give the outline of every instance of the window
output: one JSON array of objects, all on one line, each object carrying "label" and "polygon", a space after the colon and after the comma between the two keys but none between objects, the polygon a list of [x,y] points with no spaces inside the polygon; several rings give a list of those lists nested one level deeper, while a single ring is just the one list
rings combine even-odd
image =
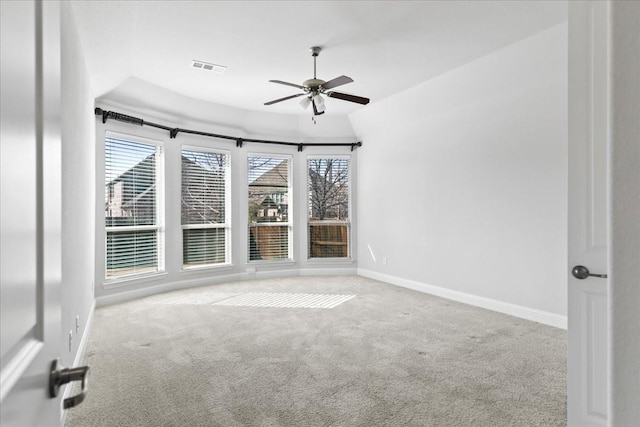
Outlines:
[{"label": "window", "polygon": [[308,158],[307,162],[308,202],[308,258],[350,258],[350,160],[346,158]]},{"label": "window", "polygon": [[193,149],[187,149],[183,147],[181,159],[182,163],[182,186],[181,207],[182,225],[183,267],[186,268],[229,263],[229,237],[230,233],[229,184],[229,158],[228,154],[213,151],[206,151],[201,148]]},{"label": "window", "polygon": [[290,178],[290,158],[276,157],[248,156],[248,162],[249,240],[249,261],[290,259],[292,235],[291,219],[289,213],[289,207],[291,203]]},{"label": "window", "polygon": [[106,278],[111,279],[153,273],[164,270],[163,249],[164,234],[161,214],[163,158],[162,147],[152,143],[142,142],[108,134],[105,140],[105,219],[106,241]]}]

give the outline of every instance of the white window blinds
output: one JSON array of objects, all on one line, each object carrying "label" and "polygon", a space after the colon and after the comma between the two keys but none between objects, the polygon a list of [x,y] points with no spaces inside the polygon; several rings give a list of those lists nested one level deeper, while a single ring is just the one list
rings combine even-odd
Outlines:
[{"label": "white window blinds", "polygon": [[291,203],[290,180],[290,158],[263,156],[248,156],[248,180],[249,184],[248,193],[249,215],[249,261],[289,259],[292,237],[289,207]]},{"label": "white window blinds", "polygon": [[308,208],[308,258],[350,258],[350,158],[308,158],[307,162]]},{"label": "white window blinds", "polygon": [[162,148],[156,145],[107,135],[105,142],[105,220],[106,242],[106,278],[111,279],[126,276],[132,276],[157,272],[164,269],[162,251],[163,236],[159,212],[160,208],[162,177]]},{"label": "white window blinds", "polygon": [[183,250],[183,268],[229,263],[228,246],[230,232],[229,209],[229,158],[228,154],[218,152],[190,149],[182,149],[182,194],[181,198]]}]

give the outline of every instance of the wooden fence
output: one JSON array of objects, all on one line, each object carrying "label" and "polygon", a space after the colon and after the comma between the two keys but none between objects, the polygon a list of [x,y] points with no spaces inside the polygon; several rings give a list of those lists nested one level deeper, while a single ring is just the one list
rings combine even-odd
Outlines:
[{"label": "wooden fence", "polygon": [[348,225],[336,224],[316,224],[310,223],[309,232],[309,258],[345,258],[349,256],[348,243],[349,232]]}]

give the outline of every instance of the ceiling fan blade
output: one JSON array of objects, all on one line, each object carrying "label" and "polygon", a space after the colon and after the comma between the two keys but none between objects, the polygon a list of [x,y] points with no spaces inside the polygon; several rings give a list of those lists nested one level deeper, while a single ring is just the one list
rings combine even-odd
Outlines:
[{"label": "ceiling fan blade", "polygon": [[286,82],[279,80],[269,80],[269,82],[290,86],[302,89],[305,89],[305,87],[297,84]]},{"label": "ceiling fan blade", "polygon": [[325,89],[330,89],[349,83],[353,82],[353,81],[350,77],[343,75],[338,77],[337,77],[321,85]]},{"label": "ceiling fan blade", "polygon": [[370,102],[369,98],[366,98],[348,94],[337,92],[329,92],[325,94],[329,97],[335,98],[343,100],[361,104],[364,105],[368,104]]},{"label": "ceiling fan blade", "polygon": [[319,112],[316,106],[315,100],[312,99],[312,104],[313,108],[314,116],[319,115],[321,115],[325,113],[325,111]]},{"label": "ceiling fan blade", "polygon": [[299,93],[301,94],[297,94],[289,96],[274,100],[264,103],[264,105],[270,105],[287,100],[301,96],[305,95],[305,93]]}]

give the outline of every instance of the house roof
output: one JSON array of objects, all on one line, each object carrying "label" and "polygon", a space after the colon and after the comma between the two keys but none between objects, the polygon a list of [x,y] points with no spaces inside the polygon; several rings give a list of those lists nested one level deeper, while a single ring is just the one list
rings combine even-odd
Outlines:
[{"label": "house roof", "polygon": [[250,184],[251,187],[288,187],[288,163],[283,160],[282,162],[270,169],[269,169],[252,182]]}]

